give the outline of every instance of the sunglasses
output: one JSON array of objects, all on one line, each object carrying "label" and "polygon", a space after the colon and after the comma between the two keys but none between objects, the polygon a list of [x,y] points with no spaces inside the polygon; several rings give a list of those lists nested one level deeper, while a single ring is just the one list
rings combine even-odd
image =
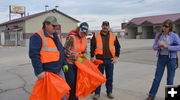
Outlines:
[{"label": "sunglasses", "polygon": [[163,25],[163,27],[168,28],[170,27],[167,25]]}]

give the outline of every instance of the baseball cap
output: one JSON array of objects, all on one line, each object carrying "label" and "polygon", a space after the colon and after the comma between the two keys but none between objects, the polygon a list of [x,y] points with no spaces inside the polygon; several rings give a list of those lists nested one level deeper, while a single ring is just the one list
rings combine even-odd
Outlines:
[{"label": "baseball cap", "polygon": [[109,22],[108,21],[104,21],[103,20],[102,25],[106,25],[109,26]]},{"label": "baseball cap", "polygon": [[59,25],[57,21],[56,17],[52,16],[50,16],[46,17],[47,18],[43,21],[45,22],[45,21],[49,22],[53,25]]},{"label": "baseball cap", "polygon": [[88,31],[89,26],[86,22],[82,22],[84,23],[81,23],[79,27],[80,27],[80,31],[83,32],[87,33]]}]

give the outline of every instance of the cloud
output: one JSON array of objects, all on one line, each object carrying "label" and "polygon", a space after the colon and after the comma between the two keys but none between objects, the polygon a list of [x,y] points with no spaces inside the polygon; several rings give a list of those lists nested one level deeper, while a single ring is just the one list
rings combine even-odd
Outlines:
[{"label": "cloud", "polygon": [[9,20],[9,15],[8,13],[7,15],[8,11],[3,11],[5,12],[0,12],[1,17],[0,15],[0,21],[1,23],[6,21]]},{"label": "cloud", "polygon": [[77,19],[81,21],[86,21],[90,24],[90,28],[94,29],[98,29],[102,27],[101,26],[102,21],[107,20],[111,22],[111,27],[116,27],[121,26],[121,21],[122,23],[124,19],[129,20],[135,17],[139,17],[157,15],[175,13],[179,13],[180,5],[179,7],[180,1],[180,0],[5,0],[1,0],[0,3],[1,4],[0,9],[0,14],[1,14],[0,18],[0,22],[5,22],[3,21],[8,20],[8,6],[10,5],[25,6],[26,8],[26,12],[29,12],[30,14],[35,13],[37,13],[45,10],[45,5],[49,5],[49,9],[52,9],[56,7],[54,6],[59,6],[59,10],[72,17]]}]

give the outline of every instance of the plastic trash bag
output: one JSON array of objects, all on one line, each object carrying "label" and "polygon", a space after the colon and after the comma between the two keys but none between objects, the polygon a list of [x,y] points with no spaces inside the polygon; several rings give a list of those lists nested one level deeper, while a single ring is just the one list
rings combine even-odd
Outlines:
[{"label": "plastic trash bag", "polygon": [[[77,61],[75,61],[75,63],[78,69],[77,70],[77,74],[76,89],[76,96],[79,98],[83,98],[90,94],[91,93],[96,90],[97,87],[105,82],[106,82],[106,78],[103,75],[98,69],[98,65],[96,65],[91,61],[88,59],[83,59],[83,62],[81,63]],[[101,61],[96,60],[96,64],[99,64],[103,62]]]},{"label": "plastic trash bag", "polygon": [[97,68],[101,63],[102,65],[103,61],[98,59],[96,59],[92,62],[96,65],[97,65]]},{"label": "plastic trash bag", "polygon": [[49,72],[45,72],[45,76],[44,79],[41,79],[37,80],[33,88],[32,93],[29,99],[30,100],[61,100],[62,97],[69,92],[70,88],[64,79],[59,75]]}]

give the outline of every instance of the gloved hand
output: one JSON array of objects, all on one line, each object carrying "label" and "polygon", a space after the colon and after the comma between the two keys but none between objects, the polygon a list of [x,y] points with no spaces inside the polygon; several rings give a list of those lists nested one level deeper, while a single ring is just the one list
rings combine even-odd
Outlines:
[{"label": "gloved hand", "polygon": [[118,59],[118,57],[114,57],[113,59],[112,57],[112,62],[110,63],[114,64],[117,63]]},{"label": "gloved hand", "polygon": [[95,58],[96,57],[91,57],[90,61],[91,60],[93,63],[95,59]]},{"label": "gloved hand", "polygon": [[69,67],[67,66],[69,65],[64,65],[62,68],[64,72],[67,72]]},{"label": "gloved hand", "polygon": [[84,56],[83,57],[87,59],[89,58],[87,53],[86,53],[82,55]]},{"label": "gloved hand", "polygon": [[80,56],[79,58],[78,56],[77,61],[81,63],[83,60]]},{"label": "gloved hand", "polygon": [[45,72],[41,72],[41,73],[37,75],[38,79],[43,79],[45,76]]}]

